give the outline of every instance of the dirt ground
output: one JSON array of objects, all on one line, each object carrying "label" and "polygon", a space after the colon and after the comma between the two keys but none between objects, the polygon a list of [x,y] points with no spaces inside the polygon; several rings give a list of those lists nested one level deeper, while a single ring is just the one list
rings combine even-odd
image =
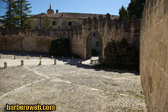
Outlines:
[{"label": "dirt ground", "polygon": [[[135,74],[122,71],[112,70],[107,70],[93,69],[90,64],[90,60],[82,60],[84,64],[79,64],[80,59],[71,59],[70,62],[72,64],[67,64],[67,58],[62,59],[62,58],[55,57],[57,61],[57,65],[54,65],[52,59],[48,57],[43,57],[41,60],[43,65],[38,65],[40,60],[38,56],[31,56],[30,54],[30,59],[28,61],[27,56],[23,55],[16,55],[16,60],[13,59],[13,54],[6,54],[0,53],[1,57],[0,62],[0,112],[3,112],[7,104],[42,104],[52,104],[56,105],[56,112],[147,112],[146,108],[143,92],[141,87],[140,76]],[[4,69],[4,62],[8,62],[8,68]],[[20,66],[20,61],[24,59],[24,66]]]}]

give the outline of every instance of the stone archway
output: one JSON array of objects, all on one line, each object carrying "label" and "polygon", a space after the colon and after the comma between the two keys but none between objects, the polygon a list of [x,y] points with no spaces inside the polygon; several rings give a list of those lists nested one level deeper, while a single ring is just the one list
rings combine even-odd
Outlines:
[{"label": "stone archway", "polygon": [[99,58],[100,61],[102,58],[102,51],[103,47],[102,38],[99,32],[97,31],[93,31],[91,32],[90,32],[87,38],[86,47],[86,58],[89,59],[94,55],[95,55],[96,53]]}]

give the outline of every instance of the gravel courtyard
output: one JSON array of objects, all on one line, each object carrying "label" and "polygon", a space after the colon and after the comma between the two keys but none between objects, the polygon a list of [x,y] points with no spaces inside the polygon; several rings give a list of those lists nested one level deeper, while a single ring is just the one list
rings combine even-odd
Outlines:
[{"label": "gravel courtyard", "polygon": [[[58,64],[54,65],[54,60],[48,57],[43,57],[41,60],[43,65],[38,65],[40,60],[38,56],[31,56],[30,54],[30,59],[28,60],[26,55],[16,55],[16,59],[13,59],[13,54],[6,54],[0,53],[1,57],[0,62],[0,112],[3,112],[5,107],[7,103],[10,104],[52,104],[56,105],[56,112],[146,112],[146,107],[143,92],[141,87],[140,76],[132,73],[125,72],[114,70],[107,70],[93,69],[90,64],[90,60],[82,60],[82,64],[79,64],[80,59],[71,59],[69,64],[67,64],[67,58],[55,58]],[[20,66],[20,61],[24,59],[24,66]],[[8,68],[4,69],[4,62],[7,62]]]}]

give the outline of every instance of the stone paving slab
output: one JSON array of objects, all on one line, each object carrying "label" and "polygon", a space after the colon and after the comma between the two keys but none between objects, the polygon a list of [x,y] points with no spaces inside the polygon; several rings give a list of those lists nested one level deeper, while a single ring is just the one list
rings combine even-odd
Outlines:
[{"label": "stone paving slab", "polygon": [[[0,111],[4,112],[5,103],[14,104],[38,104],[55,104],[57,107],[57,112],[133,112],[146,112],[146,107],[140,81],[140,76],[132,73],[115,71],[113,70],[107,70],[93,69],[90,64],[90,60],[84,60],[82,65],[78,63],[80,59],[71,60],[71,65],[67,64],[67,59],[57,58],[58,64],[53,66],[53,60],[47,57],[42,60],[42,65],[38,66],[39,61],[38,57],[28,60],[21,57],[15,60],[11,59],[12,56],[8,55],[0,54],[4,57],[9,57],[4,59],[0,59]],[[3,70],[3,62],[5,61],[9,63],[9,67]],[[26,62],[24,66],[19,66],[20,62],[22,59]]]}]

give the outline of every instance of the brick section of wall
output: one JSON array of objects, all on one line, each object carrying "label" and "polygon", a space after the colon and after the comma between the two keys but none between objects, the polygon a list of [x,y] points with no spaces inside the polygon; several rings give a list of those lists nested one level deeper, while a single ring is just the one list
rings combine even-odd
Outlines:
[{"label": "brick section of wall", "polygon": [[140,45],[140,68],[141,80],[145,95],[147,104],[148,111],[151,112],[167,112],[168,110],[168,0],[146,0],[146,4],[145,7],[141,21]]}]

